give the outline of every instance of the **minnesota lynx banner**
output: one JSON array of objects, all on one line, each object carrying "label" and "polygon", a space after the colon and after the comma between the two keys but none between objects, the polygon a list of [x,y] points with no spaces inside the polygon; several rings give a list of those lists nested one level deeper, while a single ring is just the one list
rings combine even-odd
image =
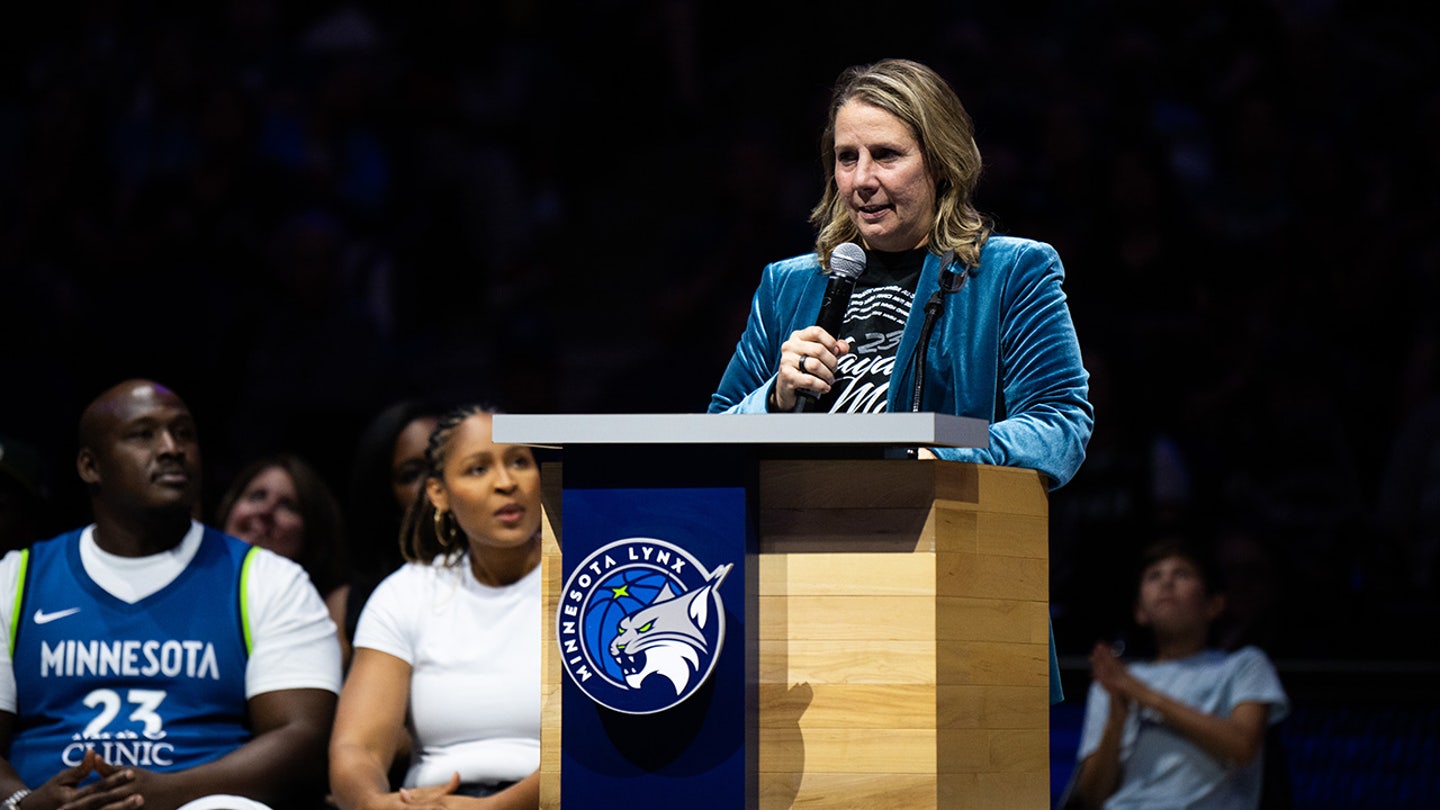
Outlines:
[{"label": "minnesota lynx banner", "polygon": [[562,793],[566,807],[660,806],[669,807],[746,807],[753,794],[752,746],[747,746],[745,584],[746,552],[750,531],[744,486],[654,488],[564,488],[563,587],[553,624],[565,677],[562,689]]}]

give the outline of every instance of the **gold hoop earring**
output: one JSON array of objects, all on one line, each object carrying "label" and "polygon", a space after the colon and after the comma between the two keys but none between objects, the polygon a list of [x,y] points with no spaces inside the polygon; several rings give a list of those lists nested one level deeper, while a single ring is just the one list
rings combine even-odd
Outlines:
[{"label": "gold hoop earring", "polygon": [[434,525],[436,538],[443,550],[448,552],[453,547],[456,534],[455,526],[446,521],[449,511],[436,510],[434,514]]}]

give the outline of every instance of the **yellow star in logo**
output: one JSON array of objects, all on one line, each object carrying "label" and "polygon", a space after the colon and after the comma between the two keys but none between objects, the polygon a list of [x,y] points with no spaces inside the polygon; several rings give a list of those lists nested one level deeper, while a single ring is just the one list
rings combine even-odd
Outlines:
[{"label": "yellow star in logo", "polygon": [[629,596],[628,591],[628,585],[623,585],[616,588],[611,588],[614,599],[624,596]]}]

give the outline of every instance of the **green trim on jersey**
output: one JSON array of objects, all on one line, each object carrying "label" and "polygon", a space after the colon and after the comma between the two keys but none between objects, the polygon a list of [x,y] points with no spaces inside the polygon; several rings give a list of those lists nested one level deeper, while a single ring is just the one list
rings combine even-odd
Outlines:
[{"label": "green trim on jersey", "polygon": [[8,648],[13,661],[17,633],[21,618],[21,614],[30,550],[27,548],[20,551],[20,559],[17,580],[15,599],[12,608],[11,620],[8,637]]},{"label": "green trim on jersey", "polygon": [[246,654],[248,657],[253,651],[253,641],[249,615],[248,594],[248,583],[250,575],[252,562],[260,548],[256,546],[248,550],[242,563],[239,587],[239,605],[241,626]]}]

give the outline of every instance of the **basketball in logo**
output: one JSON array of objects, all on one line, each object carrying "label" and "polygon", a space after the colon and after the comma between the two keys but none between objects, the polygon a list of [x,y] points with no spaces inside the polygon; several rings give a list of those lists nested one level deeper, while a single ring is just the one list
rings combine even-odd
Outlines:
[{"label": "basketball in logo", "polygon": [[649,538],[629,538],[610,543],[592,553],[574,568],[562,592],[556,627],[562,661],[573,682],[596,703],[626,714],[648,714],[663,711],[684,701],[706,681],[714,667],[724,641],[724,611],[719,589],[732,564],[709,570],[685,550],[667,541]]}]

